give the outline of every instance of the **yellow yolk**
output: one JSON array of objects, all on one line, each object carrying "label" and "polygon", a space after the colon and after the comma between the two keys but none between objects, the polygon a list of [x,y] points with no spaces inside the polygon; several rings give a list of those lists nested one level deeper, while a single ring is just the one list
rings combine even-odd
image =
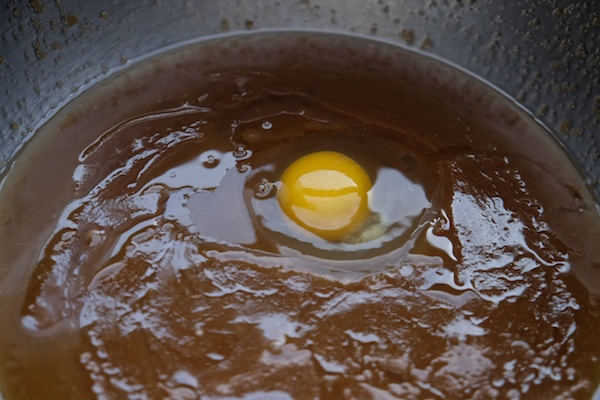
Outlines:
[{"label": "yellow yolk", "polygon": [[372,185],[369,177],[362,167],[350,158],[340,153],[329,151],[322,151],[309,154],[300,158],[291,164],[284,172],[281,177],[281,186],[277,196],[280,206],[287,216],[301,226],[327,240],[334,241],[340,241],[346,236],[362,226],[370,213],[367,194]]}]

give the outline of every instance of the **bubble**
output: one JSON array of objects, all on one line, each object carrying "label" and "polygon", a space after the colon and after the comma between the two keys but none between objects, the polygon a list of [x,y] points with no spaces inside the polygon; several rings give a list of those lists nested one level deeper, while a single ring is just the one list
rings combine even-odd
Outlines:
[{"label": "bubble", "polygon": [[247,163],[242,163],[237,166],[237,168],[238,172],[243,173],[249,171],[250,167]]},{"label": "bubble", "polygon": [[270,130],[273,126],[271,122],[270,121],[266,121],[262,123],[262,129],[266,130]]},{"label": "bubble", "polygon": [[219,164],[219,159],[212,155],[209,155],[203,163],[203,166],[207,168],[214,168],[218,166]]},{"label": "bubble", "polygon": [[271,340],[267,345],[267,349],[270,353],[275,354],[281,354],[283,349],[284,343],[282,340]]},{"label": "bubble", "polygon": [[256,185],[255,192],[255,197],[259,199],[264,199],[273,197],[275,193],[275,186],[268,179],[264,178]]},{"label": "bubble", "polygon": [[243,145],[237,145],[233,153],[234,157],[238,159],[243,160],[249,158],[251,155],[251,151],[250,151]]}]

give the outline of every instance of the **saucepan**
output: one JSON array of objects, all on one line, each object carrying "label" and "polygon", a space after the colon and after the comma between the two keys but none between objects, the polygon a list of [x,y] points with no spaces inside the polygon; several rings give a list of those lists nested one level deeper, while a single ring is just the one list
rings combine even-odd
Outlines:
[{"label": "saucepan", "polygon": [[[143,0],[128,1],[114,0],[81,1],[69,0],[6,0],[0,9],[0,174],[5,175],[42,126],[59,110],[93,85],[142,58],[180,43],[221,34],[277,29],[326,31],[356,35],[396,44],[438,58],[479,77],[516,102],[549,130],[579,170],[593,195],[600,199],[600,23],[600,3],[595,1],[541,0],[292,0],[179,0],[175,1]],[[0,269],[0,280],[5,272]]]}]

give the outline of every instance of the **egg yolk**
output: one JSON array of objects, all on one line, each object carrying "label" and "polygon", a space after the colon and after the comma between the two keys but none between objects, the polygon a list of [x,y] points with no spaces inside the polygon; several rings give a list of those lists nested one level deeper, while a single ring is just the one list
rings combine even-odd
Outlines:
[{"label": "egg yolk", "polygon": [[362,167],[352,159],[340,153],[331,151],[320,151],[303,156],[288,166],[281,177],[281,186],[277,195],[280,206],[287,216],[301,226],[327,240],[332,241],[339,241],[362,226],[370,213],[368,205],[368,192],[371,188],[372,184],[369,177]]}]

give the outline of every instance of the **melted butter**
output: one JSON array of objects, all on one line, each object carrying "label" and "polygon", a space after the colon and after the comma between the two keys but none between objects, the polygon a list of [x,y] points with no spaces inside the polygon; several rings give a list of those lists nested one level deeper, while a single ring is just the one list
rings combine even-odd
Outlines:
[{"label": "melted butter", "polygon": [[[452,69],[397,49],[358,39],[306,33],[221,39],[174,51],[118,77],[58,116],[15,168],[0,195],[12,218],[1,230],[2,271],[0,337],[2,383],[9,399],[120,398],[250,399],[357,398],[590,398],[598,382],[600,347],[593,333],[600,329],[597,299],[600,281],[592,279],[598,260],[599,218],[579,176],[543,131],[507,102]],[[337,150],[354,158],[370,177],[369,208],[374,216],[354,240],[331,242],[292,226],[276,200],[280,177],[292,160],[319,150]]]}]

